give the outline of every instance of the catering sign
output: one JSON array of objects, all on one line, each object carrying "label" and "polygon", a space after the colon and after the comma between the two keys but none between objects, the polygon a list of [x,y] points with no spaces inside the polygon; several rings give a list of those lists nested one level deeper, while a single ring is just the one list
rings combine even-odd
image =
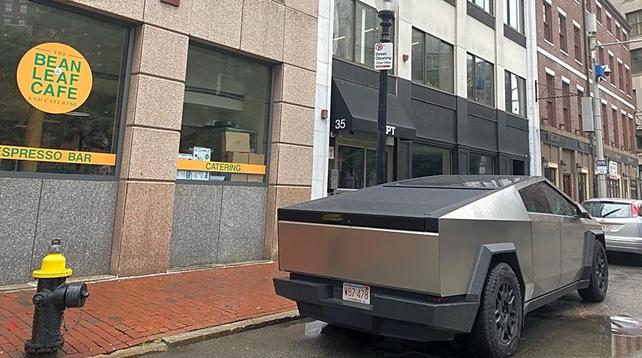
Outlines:
[{"label": "catering sign", "polygon": [[18,65],[16,78],[19,90],[28,103],[37,109],[46,113],[59,114],[71,112],[81,106],[89,97],[93,84],[93,79],[90,65],[81,53],[66,44],[50,42],[36,45],[24,54]]},{"label": "catering sign", "polygon": [[266,166],[257,164],[234,163],[228,162],[217,162],[201,160],[196,160],[178,159],[177,164],[177,170],[197,171],[221,173],[251,174],[262,175],[266,174]]}]

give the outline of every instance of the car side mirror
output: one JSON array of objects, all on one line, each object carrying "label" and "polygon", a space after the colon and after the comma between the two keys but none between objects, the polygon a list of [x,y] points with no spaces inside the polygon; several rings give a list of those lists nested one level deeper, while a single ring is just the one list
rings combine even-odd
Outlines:
[{"label": "car side mirror", "polygon": [[579,215],[578,216],[579,218],[584,219],[590,219],[591,217],[589,213],[584,211],[580,211]]}]

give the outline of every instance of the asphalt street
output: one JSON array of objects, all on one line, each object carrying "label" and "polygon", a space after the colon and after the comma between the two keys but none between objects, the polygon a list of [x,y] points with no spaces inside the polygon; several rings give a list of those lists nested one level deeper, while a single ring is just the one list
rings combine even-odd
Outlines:
[{"label": "asphalt street", "polygon": [[[612,318],[616,316],[630,316],[630,324],[623,327],[640,326],[638,320],[642,321],[642,265],[633,256],[609,255],[610,269],[609,292],[605,301],[599,304],[585,304],[575,292],[528,315],[516,357],[642,357],[642,329],[632,329],[624,336],[616,331],[621,319],[614,324]],[[426,357],[435,358],[450,357],[455,358],[473,356],[461,342],[418,343],[372,336],[326,325],[321,322],[309,320],[299,320],[176,348],[166,352],[151,355],[150,357],[215,357],[219,358],[258,357],[335,357],[339,358],[358,357]]]}]

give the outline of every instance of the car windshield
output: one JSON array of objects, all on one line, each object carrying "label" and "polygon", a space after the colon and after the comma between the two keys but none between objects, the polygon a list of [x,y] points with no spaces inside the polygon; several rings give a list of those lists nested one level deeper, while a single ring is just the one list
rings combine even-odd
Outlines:
[{"label": "car windshield", "polygon": [[591,202],[585,202],[583,205],[586,210],[594,217],[601,218],[632,218],[631,204],[625,203],[605,202],[593,201]]}]

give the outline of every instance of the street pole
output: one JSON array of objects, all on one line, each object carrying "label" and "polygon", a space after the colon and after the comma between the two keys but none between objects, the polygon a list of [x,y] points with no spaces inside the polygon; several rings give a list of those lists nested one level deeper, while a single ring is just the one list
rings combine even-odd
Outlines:
[{"label": "street pole", "polygon": [[[377,184],[382,184],[386,182],[386,146],[387,106],[388,80],[388,70],[380,70],[379,96],[377,130],[377,149],[376,153],[377,157]],[[394,15],[394,11],[382,10],[378,12],[381,20],[381,43],[387,43],[391,42],[390,34],[390,30],[393,23]]]},{"label": "street pole", "polygon": [[[602,125],[601,110],[601,103],[599,85],[599,78],[596,72],[596,68],[598,64],[597,51],[598,47],[597,40],[597,32],[592,31],[588,33],[590,52],[591,50],[591,60],[594,75],[592,85],[593,100],[592,98],[593,116],[594,134],[593,138],[594,142],[593,149],[593,153],[596,160],[603,161],[604,159],[604,151]],[[601,174],[597,173],[597,198],[606,198],[607,196],[606,174]],[[594,17],[588,21],[594,21]]]}]

